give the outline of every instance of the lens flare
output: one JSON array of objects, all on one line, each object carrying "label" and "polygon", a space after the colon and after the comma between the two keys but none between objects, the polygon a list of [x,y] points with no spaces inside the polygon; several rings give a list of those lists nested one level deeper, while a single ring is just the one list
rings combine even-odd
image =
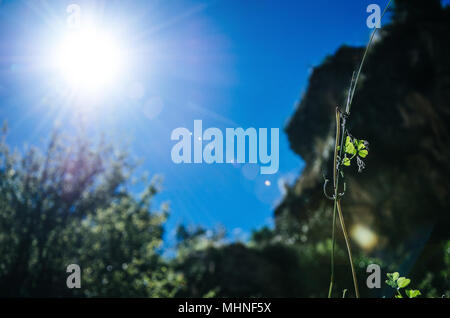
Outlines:
[{"label": "lens flare", "polygon": [[370,250],[372,249],[377,245],[378,241],[378,236],[374,232],[364,225],[360,224],[355,224],[351,229],[350,233],[352,237],[358,245],[362,248],[366,250]]}]

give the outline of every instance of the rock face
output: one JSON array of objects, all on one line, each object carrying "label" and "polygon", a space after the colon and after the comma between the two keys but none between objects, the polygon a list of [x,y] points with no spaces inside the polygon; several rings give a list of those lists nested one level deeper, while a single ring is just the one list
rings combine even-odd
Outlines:
[{"label": "rock face", "polygon": [[[343,212],[350,231],[361,295],[365,297],[392,297],[391,288],[369,289],[365,287],[367,265],[374,263],[380,264],[383,272],[396,271],[412,279],[411,287],[420,289],[424,296],[439,297],[445,293],[450,298],[450,242],[449,229],[450,187],[449,151],[450,131],[450,45],[448,38],[450,31],[450,10],[441,8],[438,1],[397,0],[391,25],[384,26],[377,41],[370,52],[354,97],[348,128],[355,138],[368,140],[371,144],[365,170],[359,175],[354,163],[344,169],[347,189],[342,202]],[[177,259],[177,269],[183,272],[188,287],[186,293],[180,296],[201,297],[213,290],[216,297],[327,297],[330,276],[330,265],[332,204],[323,194],[323,174],[331,177],[335,131],[335,108],[344,104],[348,87],[353,71],[358,67],[364,48],[342,47],[311,73],[308,89],[286,128],[292,149],[306,161],[306,167],[294,185],[286,188],[286,195],[275,211],[276,229],[264,228],[254,232],[248,245],[236,244],[214,245],[206,249],[189,249],[192,243],[186,244],[186,257]],[[335,264],[336,274],[335,297],[341,297],[343,289],[349,289],[348,297],[352,297],[352,279],[342,237],[338,237]]]},{"label": "rock face", "polygon": [[[370,149],[364,172],[360,175],[354,165],[344,169],[348,192],[342,201],[344,214],[349,227],[356,231],[357,227],[368,229],[375,235],[374,242],[369,248],[364,242],[368,234],[353,238],[360,248],[369,250],[382,257],[394,250],[419,255],[436,244],[449,239],[450,205],[450,9],[441,7],[439,1],[409,1],[396,1],[391,24],[383,26],[366,60],[354,98],[348,125],[350,133],[357,138],[369,141]],[[294,185],[287,189],[287,194],[276,210],[276,230],[304,242],[330,233],[329,221],[333,204],[323,196],[323,174],[331,177],[335,131],[335,108],[344,104],[352,72],[357,68],[364,48],[342,47],[312,71],[307,91],[285,129],[292,149],[306,161],[305,169]]]}]

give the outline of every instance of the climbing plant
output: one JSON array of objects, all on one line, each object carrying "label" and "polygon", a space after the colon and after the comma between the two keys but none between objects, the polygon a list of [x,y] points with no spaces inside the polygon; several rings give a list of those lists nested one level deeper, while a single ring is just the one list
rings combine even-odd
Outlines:
[{"label": "climbing plant", "polygon": [[[346,186],[342,166],[348,167],[355,158],[358,168],[361,173],[365,166],[363,159],[367,157],[369,153],[368,143],[366,140],[354,138],[346,127],[350,114],[351,107],[355,91],[366,57],[374,38],[377,28],[375,28],[372,33],[357,71],[353,73],[349,87],[348,92],[345,109],[336,108],[336,134],[334,151],[333,172],[333,194],[329,195],[326,188],[329,180],[325,178],[324,187],[324,193],[327,198],[334,201],[334,205],[332,218],[332,237],[331,260],[331,275],[328,296],[330,298],[332,294],[334,279],[334,259],[336,238],[335,237],[336,215],[338,215],[345,241],[350,264],[356,297],[359,298],[359,293],[357,279],[354,267],[349,237],[346,228],[341,206],[341,200],[345,193]],[[392,0],[390,0],[382,13],[381,18],[384,16]]]}]

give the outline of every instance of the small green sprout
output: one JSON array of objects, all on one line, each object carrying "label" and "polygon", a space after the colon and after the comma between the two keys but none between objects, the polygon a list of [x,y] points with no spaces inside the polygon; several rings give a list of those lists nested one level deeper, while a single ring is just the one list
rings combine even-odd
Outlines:
[{"label": "small green sprout", "polygon": [[418,290],[406,290],[405,292],[409,298],[414,298],[421,295],[421,292]]},{"label": "small green sprout", "polygon": [[361,158],[366,158],[368,154],[368,142],[364,140],[359,140],[348,135],[346,138],[344,148],[345,154],[341,161],[342,165],[347,166],[351,166],[351,160],[356,157],[357,160],[358,170],[360,173],[365,166]]},{"label": "small green sprout", "polygon": [[[387,285],[397,290],[397,295],[395,295],[395,298],[403,298],[403,296],[401,292],[401,289],[406,287],[410,284],[411,280],[408,278],[404,277],[400,277],[399,273],[397,272],[393,272],[395,273],[388,273],[387,276],[388,280],[385,281]],[[408,298],[416,298],[416,297],[421,295],[421,292],[418,290],[408,289],[404,291],[406,292],[405,293]]]}]

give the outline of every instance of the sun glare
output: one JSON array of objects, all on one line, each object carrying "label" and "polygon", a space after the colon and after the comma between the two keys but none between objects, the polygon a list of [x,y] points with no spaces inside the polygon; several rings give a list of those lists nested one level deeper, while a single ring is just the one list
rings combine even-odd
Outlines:
[{"label": "sun glare", "polygon": [[360,224],[355,224],[352,228],[350,232],[352,237],[360,247],[366,250],[370,250],[372,249],[377,245],[378,241],[378,236],[370,229],[364,225]]},{"label": "sun glare", "polygon": [[57,66],[62,75],[73,88],[90,91],[97,90],[113,83],[117,78],[122,65],[123,58],[121,50],[114,38],[109,34],[96,29],[87,29],[83,30],[69,32],[62,41],[58,50],[56,60]]}]

